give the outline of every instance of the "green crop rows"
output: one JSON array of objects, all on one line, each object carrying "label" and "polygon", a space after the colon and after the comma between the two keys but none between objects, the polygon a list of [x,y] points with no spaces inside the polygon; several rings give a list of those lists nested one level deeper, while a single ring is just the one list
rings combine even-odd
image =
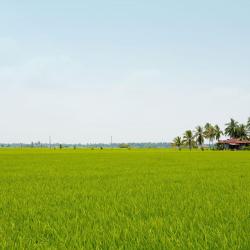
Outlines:
[{"label": "green crop rows", "polygon": [[172,150],[146,150],[126,149],[82,150],[64,149],[60,150],[36,149],[0,149],[0,249],[136,249],[250,249],[250,152],[183,151],[179,152]]}]

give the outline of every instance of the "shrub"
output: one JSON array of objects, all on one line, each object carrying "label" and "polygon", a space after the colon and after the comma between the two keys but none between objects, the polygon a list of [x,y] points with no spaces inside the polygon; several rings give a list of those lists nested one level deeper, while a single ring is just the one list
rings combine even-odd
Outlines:
[{"label": "shrub", "polygon": [[123,143],[119,145],[119,148],[130,148],[130,145],[125,143]]}]

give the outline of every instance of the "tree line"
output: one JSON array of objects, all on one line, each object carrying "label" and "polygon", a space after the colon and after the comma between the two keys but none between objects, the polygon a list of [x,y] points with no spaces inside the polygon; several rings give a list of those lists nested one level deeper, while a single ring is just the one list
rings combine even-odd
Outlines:
[{"label": "tree line", "polygon": [[246,124],[241,124],[234,119],[232,117],[229,122],[224,125],[226,126],[224,131],[222,131],[218,125],[212,125],[211,123],[207,123],[203,126],[197,126],[194,131],[190,130],[186,130],[183,135],[181,138],[181,136],[177,136],[173,141],[173,145],[177,147],[180,150],[182,146],[187,146],[190,150],[195,147],[198,147],[202,149],[204,148],[204,144],[205,140],[207,140],[209,144],[209,148],[214,148],[214,141],[219,141],[222,135],[228,136],[231,138],[236,138],[241,140],[245,140],[249,139],[250,141],[250,116]]}]

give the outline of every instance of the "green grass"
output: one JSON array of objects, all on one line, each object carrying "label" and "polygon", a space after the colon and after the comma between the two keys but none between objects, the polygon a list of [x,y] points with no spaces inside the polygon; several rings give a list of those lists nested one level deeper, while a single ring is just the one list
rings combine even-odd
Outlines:
[{"label": "green grass", "polygon": [[7,249],[114,249],[250,249],[250,152],[241,152],[185,151],[179,152],[170,150],[70,150],[0,149],[0,249]]}]

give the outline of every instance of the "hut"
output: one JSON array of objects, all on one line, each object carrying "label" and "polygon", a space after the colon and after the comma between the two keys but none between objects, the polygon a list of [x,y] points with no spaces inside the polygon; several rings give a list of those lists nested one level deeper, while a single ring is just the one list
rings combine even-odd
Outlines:
[{"label": "hut", "polygon": [[243,140],[232,138],[231,139],[223,140],[219,140],[218,143],[220,146],[223,146],[223,148],[228,149],[239,150],[243,148],[243,147],[250,146],[250,140]]}]

